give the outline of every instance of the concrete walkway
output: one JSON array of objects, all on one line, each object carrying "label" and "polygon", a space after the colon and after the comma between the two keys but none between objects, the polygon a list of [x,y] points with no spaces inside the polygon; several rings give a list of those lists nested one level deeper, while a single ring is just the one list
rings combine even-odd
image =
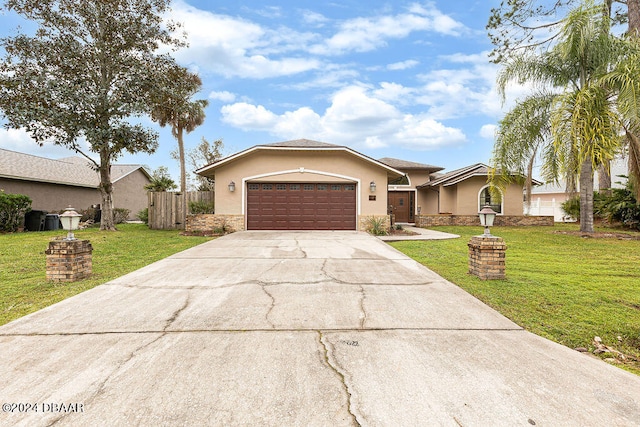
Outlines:
[{"label": "concrete walkway", "polygon": [[640,421],[640,377],[529,333],[452,284],[377,239],[360,232],[242,232],[217,239],[165,259],[0,328],[0,425],[45,426],[133,426],[237,425],[282,426],[497,426],[539,426],[638,425]]},{"label": "concrete walkway", "polygon": [[415,235],[398,235],[378,236],[379,239],[385,241],[401,241],[424,240],[440,240],[457,238],[461,237],[459,235],[426,229],[413,226],[406,224],[401,224],[404,230],[416,233]]}]

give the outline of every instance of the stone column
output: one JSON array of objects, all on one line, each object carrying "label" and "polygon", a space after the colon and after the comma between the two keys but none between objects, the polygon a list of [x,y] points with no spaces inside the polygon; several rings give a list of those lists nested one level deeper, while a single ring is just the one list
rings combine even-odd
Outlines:
[{"label": "stone column", "polygon": [[480,235],[472,237],[468,244],[469,250],[469,273],[478,276],[481,280],[505,279],[505,259],[506,245],[501,237]]},{"label": "stone column", "polygon": [[90,276],[92,272],[92,247],[89,240],[57,240],[49,242],[49,248],[45,251],[46,257],[46,279],[50,281],[69,282],[80,280]]}]

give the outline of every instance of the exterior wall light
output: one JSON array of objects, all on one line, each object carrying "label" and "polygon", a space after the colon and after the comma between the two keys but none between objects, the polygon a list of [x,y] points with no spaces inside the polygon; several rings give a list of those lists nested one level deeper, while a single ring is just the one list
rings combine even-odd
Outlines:
[{"label": "exterior wall light", "polygon": [[485,205],[478,214],[480,219],[481,225],[485,227],[484,234],[486,236],[491,236],[489,228],[493,226],[495,218],[497,214],[489,205]]},{"label": "exterior wall light", "polygon": [[73,231],[78,229],[80,219],[82,215],[78,213],[70,205],[59,217],[60,221],[62,224],[63,229],[68,231],[68,234],[66,240],[76,240],[74,236]]},{"label": "exterior wall light", "polygon": [[235,182],[233,181],[231,181],[228,186],[228,188],[230,192],[234,192],[235,190]]},{"label": "exterior wall light", "polygon": [[371,192],[375,192],[376,190],[376,185],[374,181],[371,181],[370,186],[370,190]]}]

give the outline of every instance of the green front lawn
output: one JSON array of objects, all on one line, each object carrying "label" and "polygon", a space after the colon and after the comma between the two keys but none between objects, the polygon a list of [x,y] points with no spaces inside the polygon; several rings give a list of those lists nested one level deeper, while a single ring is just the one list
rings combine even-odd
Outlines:
[{"label": "green front lawn", "polygon": [[150,230],[143,224],[120,224],[118,232],[101,232],[97,227],[75,232],[76,239],[89,239],[93,247],[93,274],[91,278],[71,283],[58,283],[48,282],[45,277],[45,254],[49,241],[57,237],[67,235],[64,231],[31,232],[0,235],[0,325],[8,322],[140,268],[165,257],[209,240],[211,238],[180,236],[178,231]]},{"label": "green front lawn", "polygon": [[[640,375],[640,241],[614,238],[586,238],[579,235],[561,233],[579,230],[577,226],[560,224],[553,227],[492,227],[491,234],[504,238],[507,245],[506,260],[506,280],[483,281],[468,274],[468,241],[474,235],[482,234],[482,227],[434,227],[435,230],[458,234],[462,238],[450,240],[394,242],[393,246],[488,304],[519,325],[532,332],[572,348],[585,347],[592,351],[594,337],[600,336],[604,344],[627,355],[626,368]],[[602,357],[614,357],[606,354]]]}]

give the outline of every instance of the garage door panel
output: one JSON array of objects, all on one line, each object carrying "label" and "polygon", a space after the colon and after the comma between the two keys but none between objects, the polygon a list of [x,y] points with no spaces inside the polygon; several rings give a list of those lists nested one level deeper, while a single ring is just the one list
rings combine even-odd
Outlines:
[{"label": "garage door panel", "polygon": [[269,183],[248,184],[247,201],[247,228],[251,230],[263,229],[300,230],[328,229],[333,230],[356,230],[356,193],[354,184]]}]

